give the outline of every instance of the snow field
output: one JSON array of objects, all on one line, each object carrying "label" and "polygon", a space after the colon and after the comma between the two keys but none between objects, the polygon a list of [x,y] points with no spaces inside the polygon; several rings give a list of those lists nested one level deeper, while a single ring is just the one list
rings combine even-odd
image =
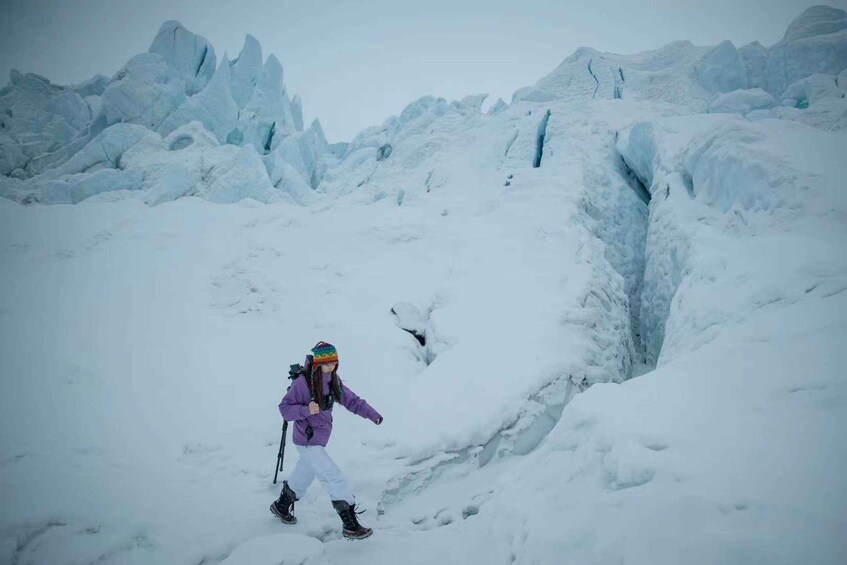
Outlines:
[{"label": "snow field", "polygon": [[[331,451],[349,474],[366,505],[375,510],[393,476],[405,477],[411,459],[485,443],[502,427],[501,452],[528,452],[556,420],[533,430],[531,424],[550,402],[560,411],[572,385],[565,370],[589,366],[591,379],[621,379],[614,354],[583,362],[567,358],[557,343],[572,343],[567,355],[591,359],[598,347],[580,334],[581,325],[610,319],[600,304],[577,309],[575,302],[591,295],[587,285],[602,275],[620,278],[607,266],[595,273],[587,262],[600,243],[580,227],[556,224],[579,211],[573,194],[553,190],[543,176],[511,196],[498,182],[487,195],[477,187],[430,204],[411,191],[402,207],[388,197],[372,203],[339,204],[313,212],[281,203],[265,206],[246,201],[225,208],[191,198],[148,208],[136,200],[27,208],[3,202],[9,271],[4,271],[4,329],[30,325],[30,331],[11,332],[5,342],[22,356],[4,358],[7,372],[28,376],[5,384],[4,397],[18,399],[18,409],[4,412],[5,441],[18,456],[6,469],[10,482],[29,485],[13,498],[12,539],[36,539],[11,553],[38,555],[75,543],[76,533],[108,523],[111,537],[100,545],[124,560],[191,560],[224,555],[256,533],[276,531],[262,511],[273,491],[257,485],[269,481],[278,428],[269,423],[285,384],[283,372],[319,339],[330,339],[342,349],[342,377],[387,417],[380,429],[340,416]],[[337,540],[337,518],[317,487],[297,507],[310,535]],[[390,308],[403,302],[413,304],[424,316],[428,352],[398,326]],[[50,484],[52,456],[72,458],[74,470],[65,478],[77,494],[65,496],[65,484]],[[585,262],[536,270],[552,256],[576,252],[582,246]],[[30,344],[38,344],[44,366],[28,365]],[[107,501],[122,500],[134,511],[130,519]],[[445,165],[461,188],[464,168]],[[615,331],[626,333],[628,319],[619,317]],[[536,218],[542,209],[551,219],[539,226]],[[552,397],[527,398],[541,390],[551,391]],[[64,524],[35,535],[48,523]],[[289,449],[287,470],[297,455]]]},{"label": "snow field", "polygon": [[[304,131],[301,104],[282,90],[282,66],[249,36],[238,58],[217,63],[210,45],[174,22],[114,77],[66,88],[18,72],[0,93],[2,124],[0,198],[0,471],[0,556],[11,563],[478,563],[841,563],[844,555],[847,450],[837,434],[847,420],[844,370],[847,222],[843,12],[819,7],[803,12],[778,45],[696,47],[684,41],[628,58],[582,48],[538,84],[482,115],[483,94],[451,102],[427,96],[347,143],[328,145],[317,122]],[[299,524],[286,529],[265,510],[281,487],[270,485],[281,423],[275,408],[287,385],[286,373],[320,339],[339,346],[341,378],[386,417],[381,427],[339,411],[329,451],[349,478],[376,536],[358,544],[345,543],[326,494],[316,485],[295,505]],[[297,459],[289,445],[282,481]]]}]

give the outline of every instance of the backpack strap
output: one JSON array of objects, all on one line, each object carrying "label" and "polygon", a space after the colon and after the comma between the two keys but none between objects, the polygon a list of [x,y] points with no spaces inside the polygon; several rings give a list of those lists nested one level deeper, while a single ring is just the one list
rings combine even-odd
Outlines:
[{"label": "backpack strap", "polygon": [[302,369],[301,374],[305,380],[308,388],[311,401],[315,401],[316,396],[312,386],[312,381],[311,377],[313,365],[313,355],[307,355],[305,361],[303,371]]},{"label": "backpack strap", "polygon": [[[316,403],[316,397],[312,385],[312,379],[311,377],[313,365],[313,355],[307,355],[305,360],[304,367],[300,374],[305,379],[311,401]],[[315,431],[311,425],[307,425],[304,431],[308,442],[311,441]]]}]

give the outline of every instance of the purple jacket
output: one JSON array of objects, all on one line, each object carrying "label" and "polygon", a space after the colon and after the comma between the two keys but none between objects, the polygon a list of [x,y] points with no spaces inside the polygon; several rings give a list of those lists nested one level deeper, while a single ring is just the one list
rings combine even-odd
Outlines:
[{"label": "purple jacket", "polygon": [[[279,410],[285,421],[294,422],[293,442],[297,445],[315,445],[326,446],[330,437],[333,422],[332,411],[322,411],[310,416],[308,405],[311,400],[308,384],[305,377],[301,376],[296,378],[288,391],[279,404]],[[342,404],[347,410],[376,423],[380,422],[382,418],[365,400],[359,397],[348,388],[342,381],[342,398],[338,400],[337,404]],[[329,394],[331,374],[322,374],[322,384],[324,396]],[[314,432],[311,440],[307,440],[305,431],[307,426],[311,426]]]}]

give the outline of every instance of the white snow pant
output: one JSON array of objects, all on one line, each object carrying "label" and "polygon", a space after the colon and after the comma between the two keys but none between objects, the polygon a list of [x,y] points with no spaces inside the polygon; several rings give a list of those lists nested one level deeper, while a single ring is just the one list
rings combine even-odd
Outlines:
[{"label": "white snow pant", "polygon": [[294,444],[299,453],[299,459],[294,469],[288,479],[288,484],[298,498],[302,499],[315,477],[319,479],[330,496],[331,500],[343,500],[354,505],[354,497],[349,485],[339,468],[331,458],[323,446],[302,446]]}]

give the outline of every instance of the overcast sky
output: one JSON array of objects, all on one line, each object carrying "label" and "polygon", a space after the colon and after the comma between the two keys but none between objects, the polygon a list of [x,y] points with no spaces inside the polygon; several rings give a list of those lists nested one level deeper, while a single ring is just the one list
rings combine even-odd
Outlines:
[{"label": "overcast sky", "polygon": [[[738,46],[757,39],[767,47],[781,38],[788,23],[805,8],[820,2],[796,0],[374,0],[145,0],[0,0],[0,84],[7,84],[10,68],[41,74],[60,84],[78,83],[97,73],[111,76],[133,55],[147,50],[161,23],[172,18],[211,41],[219,61],[224,52],[236,57],[248,32],[258,38],[265,56],[273,52],[283,64],[288,92],[301,95],[306,123],[318,116],[330,141],[348,141],[359,131],[401,111],[406,104],[426,94],[457,100],[468,94],[489,93],[484,109],[499,97],[509,102],[515,89],[535,83],[581,45],[626,54],[657,48],[673,40],[687,39],[698,45],[712,45],[728,38]],[[827,4],[847,9],[847,0],[828,0]]]}]

